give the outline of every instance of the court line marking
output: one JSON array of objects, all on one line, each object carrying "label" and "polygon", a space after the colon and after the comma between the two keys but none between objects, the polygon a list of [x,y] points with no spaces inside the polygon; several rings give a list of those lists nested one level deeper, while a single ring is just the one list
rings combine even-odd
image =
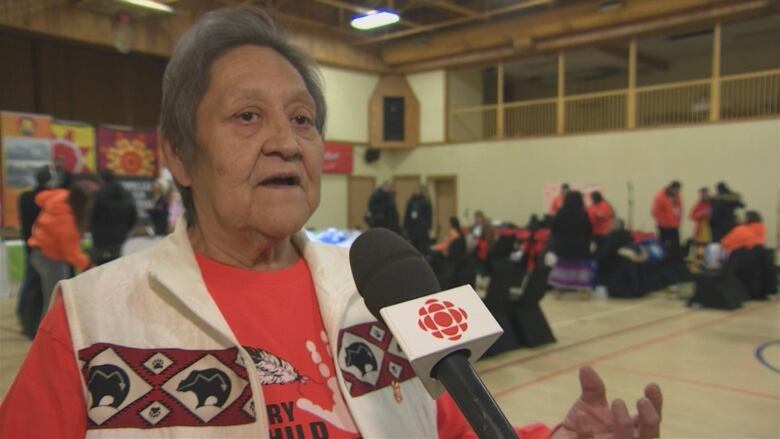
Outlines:
[{"label": "court line marking", "polygon": [[639,308],[646,308],[655,301],[646,301],[642,303],[604,311],[585,316],[553,323],[550,324],[551,328],[556,328],[568,326],[585,321],[596,319],[603,317],[622,313],[631,310]]},{"label": "court line marking", "polygon": [[[499,398],[531,385],[547,380],[555,376],[572,371],[586,365],[592,365],[604,360],[624,354],[668,339],[689,332],[729,320],[734,318],[752,314],[778,304],[774,303],[760,305],[753,308],[739,310],[731,312],[730,314],[662,335],[631,345],[600,355],[584,361],[576,362],[572,365],[560,368],[526,381],[493,393],[495,398]],[[514,364],[526,361],[526,359],[520,359]],[[680,314],[678,314],[670,317],[676,317]],[[659,320],[666,320],[667,318]]]},{"label": "court line marking", "polygon": [[640,323],[635,325],[617,329],[611,332],[601,334],[565,345],[561,345],[524,357],[493,366],[477,369],[478,373],[481,375],[487,374],[503,368],[516,365],[522,363],[553,353],[619,335],[622,335],[635,330],[644,328],[662,322],[691,314],[694,310],[686,308],[685,311]]},{"label": "court line marking", "polygon": [[764,350],[768,347],[774,344],[780,344],[780,339],[774,340],[763,343],[755,350],[754,354],[757,360],[763,365],[771,370],[775,372],[780,373],[780,369],[779,369],[767,361],[763,354]]},{"label": "court line marking", "polygon": [[7,326],[3,325],[0,325],[0,330],[12,333],[17,334],[21,337],[19,338],[24,338],[24,337],[21,333],[21,329],[14,328]]},{"label": "court line marking", "polygon": [[780,394],[770,394],[742,388],[730,386],[713,382],[703,381],[663,373],[659,373],[619,366],[606,363],[600,363],[599,368],[607,368],[625,371],[630,373],[655,377],[666,379],[671,381],[675,381],[716,389],[730,391],[777,401],[780,401]]}]

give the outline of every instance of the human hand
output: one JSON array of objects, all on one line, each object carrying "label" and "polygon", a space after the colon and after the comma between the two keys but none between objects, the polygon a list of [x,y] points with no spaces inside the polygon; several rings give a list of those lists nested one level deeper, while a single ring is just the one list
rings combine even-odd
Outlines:
[{"label": "human hand", "polygon": [[662,394],[659,386],[653,382],[645,387],[644,396],[636,402],[637,414],[631,417],[624,401],[616,399],[609,404],[606,395],[605,385],[597,373],[587,365],[579,370],[579,376],[582,392],[581,396],[574,402],[561,425],[550,435],[551,439],[583,439],[587,438],[602,439],[647,439],[659,437],[662,408]]}]

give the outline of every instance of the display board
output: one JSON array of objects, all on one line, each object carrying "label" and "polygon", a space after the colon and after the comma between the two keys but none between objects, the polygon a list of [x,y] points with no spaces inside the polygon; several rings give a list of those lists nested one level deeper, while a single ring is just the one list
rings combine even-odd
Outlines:
[{"label": "display board", "polygon": [[51,125],[52,139],[52,160],[60,163],[65,171],[75,174],[88,173],[95,173],[97,168],[96,163],[96,136],[95,129],[92,125],[83,122],[60,120],[55,119]]},{"label": "display board", "polygon": [[0,167],[2,174],[0,180],[3,184],[0,188],[2,212],[2,227],[18,227],[18,201],[19,194],[35,185],[35,171],[42,166],[48,166],[51,162],[51,127],[52,117],[45,115],[10,112],[0,112],[0,146],[2,150],[0,161]]},{"label": "display board", "polygon": [[131,128],[107,126],[97,127],[98,161],[98,170],[109,169],[117,176],[136,177],[156,177],[159,172],[158,137],[156,130],[139,130]]}]

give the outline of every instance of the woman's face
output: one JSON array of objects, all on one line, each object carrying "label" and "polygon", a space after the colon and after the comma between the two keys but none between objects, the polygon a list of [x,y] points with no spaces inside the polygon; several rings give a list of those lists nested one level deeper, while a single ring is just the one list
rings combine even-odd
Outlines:
[{"label": "woman's face", "polygon": [[216,227],[227,233],[251,231],[273,238],[285,238],[300,230],[319,204],[323,141],[315,126],[316,110],[314,101],[299,73],[285,58],[270,48],[248,45],[232,49],[216,60],[212,66],[209,86],[197,110],[196,120],[198,145],[193,166],[189,173],[199,228]]}]

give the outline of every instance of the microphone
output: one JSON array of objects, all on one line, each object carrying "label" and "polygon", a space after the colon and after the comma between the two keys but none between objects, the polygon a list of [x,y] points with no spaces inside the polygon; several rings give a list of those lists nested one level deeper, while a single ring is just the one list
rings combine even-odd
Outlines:
[{"label": "microphone", "polygon": [[390,330],[419,378],[431,396],[436,399],[446,388],[479,438],[517,438],[514,430],[470,363],[476,361],[500,335],[503,331],[472,288],[466,285],[441,292],[438,281],[430,266],[416,249],[398,235],[386,229],[377,228],[360,235],[352,245],[349,256],[352,273],[358,290],[370,312]]}]

